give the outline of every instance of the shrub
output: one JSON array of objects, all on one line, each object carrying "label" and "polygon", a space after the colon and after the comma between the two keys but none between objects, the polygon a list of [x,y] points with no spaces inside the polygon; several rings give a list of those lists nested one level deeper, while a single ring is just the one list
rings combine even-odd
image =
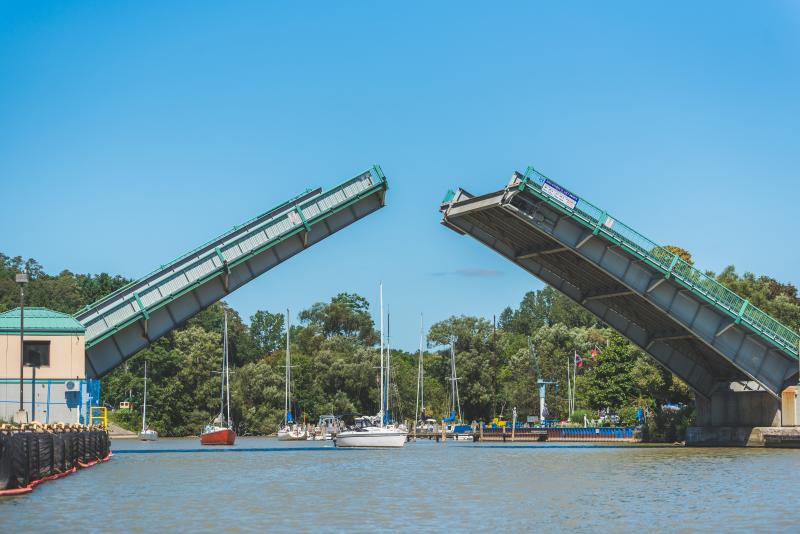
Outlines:
[{"label": "shrub", "polygon": [[570,421],[579,425],[584,425],[584,415],[587,419],[592,420],[596,418],[595,412],[589,410],[579,409],[574,411],[570,417]]},{"label": "shrub", "polygon": [[634,426],[637,424],[637,420],[636,416],[638,408],[637,406],[627,406],[618,410],[618,414],[620,421],[620,426]]}]

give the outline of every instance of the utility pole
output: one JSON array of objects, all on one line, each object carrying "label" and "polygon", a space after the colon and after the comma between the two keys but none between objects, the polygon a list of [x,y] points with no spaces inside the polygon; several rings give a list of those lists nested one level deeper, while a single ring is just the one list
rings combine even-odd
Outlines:
[{"label": "utility pole", "polygon": [[24,409],[24,390],[23,386],[24,382],[24,287],[29,281],[27,273],[20,273],[16,275],[15,281],[20,285],[20,371],[19,394],[19,408],[15,418],[17,423],[22,424],[28,422],[27,414]]}]

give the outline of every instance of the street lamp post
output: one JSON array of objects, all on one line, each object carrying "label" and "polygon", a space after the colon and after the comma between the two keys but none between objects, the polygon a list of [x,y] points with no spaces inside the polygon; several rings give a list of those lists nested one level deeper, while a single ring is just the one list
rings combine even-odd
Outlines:
[{"label": "street lamp post", "polygon": [[20,286],[20,371],[19,394],[19,409],[16,415],[16,421],[18,424],[27,423],[27,414],[24,409],[23,398],[24,392],[23,388],[24,366],[24,287],[29,281],[27,273],[20,273],[16,275],[15,280]]}]

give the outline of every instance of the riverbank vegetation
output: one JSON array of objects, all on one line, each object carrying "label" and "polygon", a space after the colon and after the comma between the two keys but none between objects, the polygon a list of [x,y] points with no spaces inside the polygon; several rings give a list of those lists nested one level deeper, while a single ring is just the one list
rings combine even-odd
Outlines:
[{"label": "riverbank vegetation", "polygon": [[[577,353],[584,363],[577,371],[575,405],[579,411],[576,420],[598,420],[603,413],[617,415],[620,424],[635,424],[639,408],[646,414],[646,430],[652,440],[681,440],[683,429],[692,422],[692,394],[688,387],[611,329],[550,287],[526,293],[518,305],[504,309],[495,323],[485,318],[455,315],[432,325],[427,333],[425,354],[425,415],[438,418],[448,413],[449,341],[455,335],[461,405],[466,421],[510,417],[514,406],[521,417],[538,414],[537,379],[541,377],[559,383],[547,390],[550,418],[568,418],[567,373]],[[218,413],[224,313],[228,313],[233,415],[241,433],[268,434],[275,431],[283,418],[285,315],[275,310],[257,312],[246,321],[222,301],[201,312],[183,327],[168,334],[104,377],[102,383],[103,401],[116,408],[122,400],[133,402],[133,412],[115,414],[114,421],[130,429],[139,428],[144,360],[148,360],[148,423],[163,436],[194,435]],[[296,417],[313,422],[323,413],[358,412],[372,414],[377,412],[378,337],[368,300],[356,294],[340,293],[293,316],[291,334]],[[18,305],[19,289],[13,280],[15,272],[27,271],[33,279],[26,290],[26,306],[42,306],[71,313],[129,282],[121,276],[74,274],[68,271],[49,276],[35,260],[0,255],[0,312]],[[729,266],[716,279],[795,329],[800,326],[800,303],[795,286],[749,273],[741,275]],[[411,421],[414,417],[417,380],[417,354],[392,349],[391,411],[398,419]]]}]

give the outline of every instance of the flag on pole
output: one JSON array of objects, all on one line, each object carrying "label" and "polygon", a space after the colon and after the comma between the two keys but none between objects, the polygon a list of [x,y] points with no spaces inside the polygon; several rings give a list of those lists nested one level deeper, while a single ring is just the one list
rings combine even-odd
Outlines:
[{"label": "flag on pole", "polygon": [[575,350],[574,355],[575,359],[575,363],[577,366],[578,367],[582,367],[583,365],[583,359]]}]

